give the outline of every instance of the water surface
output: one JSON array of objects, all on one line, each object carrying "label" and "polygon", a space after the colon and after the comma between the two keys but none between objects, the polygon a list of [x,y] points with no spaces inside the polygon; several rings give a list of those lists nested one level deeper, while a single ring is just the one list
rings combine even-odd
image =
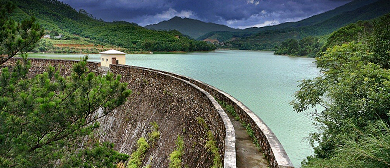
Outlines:
[{"label": "water surface", "polygon": [[[289,103],[293,98],[293,94],[298,90],[297,86],[300,80],[312,78],[318,75],[318,70],[313,62],[313,58],[303,58],[273,55],[273,52],[253,51],[219,50],[212,52],[180,54],[130,54],[126,55],[126,64],[136,66],[141,66],[175,73],[193,78],[204,82],[214,86],[228,93],[246,105],[266,123],[276,135],[288,154],[294,166],[299,167],[301,161],[313,152],[306,138],[310,132],[315,131],[311,120],[306,114],[302,113],[296,114]],[[45,54],[45,57],[73,59],[77,60],[84,55],[69,55]],[[100,61],[100,55],[90,55],[90,61]]]}]

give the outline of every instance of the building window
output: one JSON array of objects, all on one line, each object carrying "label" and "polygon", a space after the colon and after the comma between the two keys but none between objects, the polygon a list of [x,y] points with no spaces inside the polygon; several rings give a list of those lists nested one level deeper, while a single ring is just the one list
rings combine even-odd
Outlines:
[{"label": "building window", "polygon": [[109,59],[106,59],[106,63],[108,60]]},{"label": "building window", "polygon": [[102,61],[104,61],[104,58],[102,58]]}]

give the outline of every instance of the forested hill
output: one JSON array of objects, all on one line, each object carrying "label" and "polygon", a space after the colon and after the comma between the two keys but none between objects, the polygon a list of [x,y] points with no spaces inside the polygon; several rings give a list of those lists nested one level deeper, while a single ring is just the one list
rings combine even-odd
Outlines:
[{"label": "forested hill", "polygon": [[84,10],[77,11],[68,5],[56,0],[11,0],[18,6],[13,15],[15,20],[21,20],[24,18],[32,16],[36,17],[37,21],[45,28],[47,32],[55,31],[62,35],[62,38],[69,39],[88,38],[96,45],[113,45],[125,48],[128,52],[135,51],[206,51],[216,49],[213,45],[190,39],[177,31],[161,31],[149,30],[133,23],[123,22],[106,22],[95,18]]},{"label": "forested hill", "polygon": [[207,33],[215,31],[235,31],[238,29],[231,28],[227,26],[213,23],[206,23],[198,20],[187,18],[174,17],[169,20],[160,22],[161,23],[144,26],[146,27],[145,28],[156,30],[176,30],[195,39],[199,38],[201,36],[206,34]]},{"label": "forested hill", "polygon": [[[330,35],[316,60],[316,65],[321,71],[318,77],[301,81],[300,89],[295,95],[295,100],[291,103],[296,112],[308,111],[308,116],[312,116],[318,129],[315,133],[311,134],[309,140],[314,150],[314,154],[302,162],[302,167],[346,167],[386,167],[390,166],[390,80],[390,13],[370,21],[361,21],[350,24],[337,30]],[[311,112],[310,108],[321,106],[323,110]]]},{"label": "forested hill", "polygon": [[204,39],[208,38],[213,39],[217,39],[222,42],[229,42],[224,45],[231,48],[243,49],[262,50],[272,50],[276,46],[287,39],[301,39],[310,36],[320,36],[327,35],[341,27],[347,25],[347,24],[356,22],[360,20],[369,20],[383,15],[390,12],[390,0],[374,0],[370,1],[362,0],[356,0],[335,9],[309,18],[298,22],[281,24],[282,25],[272,26],[261,28],[254,28],[246,29],[240,32],[212,32],[200,38],[200,39]]}]

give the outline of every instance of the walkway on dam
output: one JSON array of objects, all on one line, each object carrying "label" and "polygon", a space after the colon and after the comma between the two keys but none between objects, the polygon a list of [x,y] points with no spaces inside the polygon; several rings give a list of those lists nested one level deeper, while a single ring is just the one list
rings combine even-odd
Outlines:
[{"label": "walkway on dam", "polygon": [[227,113],[234,127],[236,136],[236,146],[237,168],[268,168],[269,164],[264,155],[256,146],[252,141],[251,137],[248,134],[246,130],[239,121],[235,120],[233,116],[228,113]]}]

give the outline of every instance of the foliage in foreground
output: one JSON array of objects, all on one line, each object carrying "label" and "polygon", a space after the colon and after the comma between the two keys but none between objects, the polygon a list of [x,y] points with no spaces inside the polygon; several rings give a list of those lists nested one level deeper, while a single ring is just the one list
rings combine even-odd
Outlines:
[{"label": "foliage in foreground", "polygon": [[16,7],[15,5],[11,3],[4,0],[0,0],[0,60],[0,65],[2,64],[14,56],[19,52],[25,52],[29,51],[34,48],[34,44],[38,41],[43,34],[43,29],[36,23],[36,19],[32,17],[24,20],[20,23],[16,22],[10,18],[10,15]]},{"label": "foliage in foreground", "polygon": [[390,138],[389,126],[390,122],[390,72],[389,68],[390,56],[390,13],[373,22],[373,37],[368,37],[364,39],[359,38],[359,42],[354,41],[340,45],[336,41],[334,46],[326,50],[317,60],[317,66],[321,69],[322,75],[314,79],[303,81],[300,85],[300,91],[296,92],[295,99],[292,104],[297,112],[303,112],[309,108],[319,105],[324,107],[323,111],[312,113],[320,129],[318,133],[312,134],[310,139],[314,149],[315,155],[309,157],[303,163],[303,167],[390,167],[390,150],[389,146]]},{"label": "foliage in foreground", "polygon": [[[25,58],[22,62],[18,62],[16,66],[11,69],[7,68],[3,68],[0,78],[0,161],[0,167],[51,167],[55,165],[65,166],[79,163],[84,166],[90,163],[99,163],[92,159],[116,161],[121,158],[126,158],[115,152],[111,145],[97,143],[93,144],[83,143],[86,136],[91,134],[99,125],[96,120],[111,112],[115,108],[124,103],[131,92],[125,83],[119,83],[120,76],[116,77],[110,73],[105,76],[98,76],[92,72],[88,72],[85,59],[74,65],[71,76],[65,77],[61,76],[53,67],[49,67],[47,72],[38,75],[30,79],[26,77],[30,64]],[[101,162],[108,164],[104,166],[112,165],[112,162]],[[102,114],[97,116],[98,109]],[[101,151],[110,153],[106,155]]]},{"label": "foliage in foreground", "polygon": [[19,53],[23,58],[14,65],[2,69],[0,75],[0,167],[114,167],[114,164],[122,160],[126,160],[128,156],[113,150],[113,144],[106,142],[100,142],[94,136],[93,131],[100,126],[96,119],[103,117],[125,102],[131,93],[126,84],[119,82],[121,77],[109,73],[105,76],[98,76],[87,69],[87,57],[74,65],[70,76],[63,77],[59,71],[52,67],[47,67],[46,72],[39,74],[34,77],[28,77],[31,65],[24,53],[32,49],[43,33],[43,29],[36,23],[34,18],[28,19],[18,23],[9,17],[15,6],[9,1],[0,0],[0,66]]}]

